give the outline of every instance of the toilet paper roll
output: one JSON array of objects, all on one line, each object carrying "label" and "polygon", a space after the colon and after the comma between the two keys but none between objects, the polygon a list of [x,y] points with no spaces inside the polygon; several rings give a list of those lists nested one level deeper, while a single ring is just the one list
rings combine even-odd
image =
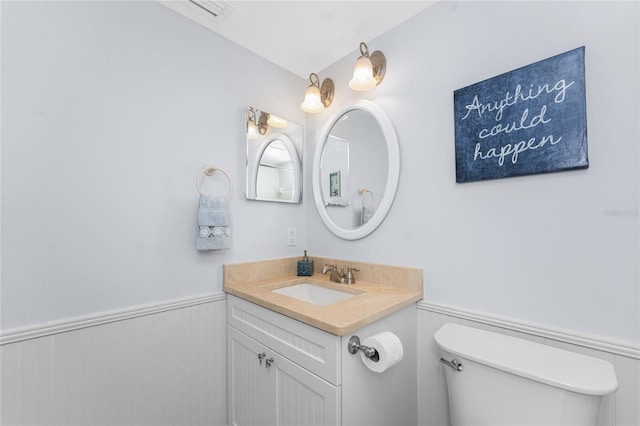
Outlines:
[{"label": "toilet paper roll", "polygon": [[362,345],[375,348],[378,353],[379,357],[378,361],[368,358],[364,355],[363,351],[360,351],[362,361],[366,367],[375,372],[380,373],[385,371],[403,360],[403,347],[399,337],[389,331],[385,331],[366,338],[362,341]]}]

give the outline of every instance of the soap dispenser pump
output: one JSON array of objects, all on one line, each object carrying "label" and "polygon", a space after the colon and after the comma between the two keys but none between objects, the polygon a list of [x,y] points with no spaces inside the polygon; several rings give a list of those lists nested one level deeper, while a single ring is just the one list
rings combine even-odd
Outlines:
[{"label": "soap dispenser pump", "polygon": [[307,255],[307,250],[304,250],[304,257],[297,262],[297,276],[312,276],[314,272],[313,267],[313,261]]}]

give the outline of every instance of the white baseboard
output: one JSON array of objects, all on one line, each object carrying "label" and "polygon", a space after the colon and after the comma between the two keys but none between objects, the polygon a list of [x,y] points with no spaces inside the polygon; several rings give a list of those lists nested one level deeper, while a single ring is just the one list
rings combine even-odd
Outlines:
[{"label": "white baseboard", "polygon": [[0,345],[3,345],[17,342],[80,329],[134,318],[197,305],[226,299],[226,293],[212,293],[157,303],[136,306],[119,310],[100,313],[92,315],[66,319],[59,321],[20,328],[12,329],[0,332]]},{"label": "white baseboard", "polygon": [[477,322],[523,333],[572,344],[635,359],[640,359],[640,346],[629,342],[616,340],[600,336],[577,332],[570,330],[545,326],[538,324],[506,318],[444,304],[422,301],[417,304],[419,309],[438,313],[454,317]]}]

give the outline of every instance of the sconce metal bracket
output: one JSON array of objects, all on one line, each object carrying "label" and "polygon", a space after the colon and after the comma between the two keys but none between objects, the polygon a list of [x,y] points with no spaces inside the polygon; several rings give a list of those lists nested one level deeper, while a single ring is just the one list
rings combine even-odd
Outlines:
[{"label": "sconce metal bracket", "polygon": [[370,55],[370,59],[372,64],[373,71],[373,75],[376,80],[378,86],[384,78],[386,71],[386,58],[381,51],[377,50]]},{"label": "sconce metal bracket", "polygon": [[323,80],[320,89],[321,97],[321,101],[325,108],[329,107],[333,101],[335,88],[333,80],[331,78],[327,78]]}]

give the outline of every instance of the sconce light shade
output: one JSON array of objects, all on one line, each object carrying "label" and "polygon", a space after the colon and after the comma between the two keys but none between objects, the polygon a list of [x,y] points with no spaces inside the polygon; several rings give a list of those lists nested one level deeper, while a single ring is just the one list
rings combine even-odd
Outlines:
[{"label": "sconce light shade", "polygon": [[354,69],[353,76],[348,86],[354,90],[363,91],[372,89],[377,85],[377,81],[373,76],[373,69],[371,61],[368,57],[362,56],[356,61]]},{"label": "sconce light shade", "polygon": [[257,137],[258,136],[258,132],[255,123],[252,121],[248,120],[247,123],[247,137],[251,139],[253,139]]},{"label": "sconce light shade", "polygon": [[268,125],[277,128],[283,128],[287,127],[288,123],[288,121],[282,118],[272,114],[270,114],[268,119],[267,122]]},{"label": "sconce light shade", "polygon": [[368,46],[362,41],[360,45],[361,56],[357,60],[355,65],[352,79],[349,83],[349,87],[354,90],[361,91],[369,90],[377,86],[383,80],[386,69],[386,57],[379,51],[375,51],[369,57]]},{"label": "sconce light shade", "polygon": [[305,98],[301,105],[302,110],[309,113],[316,113],[320,112],[325,108],[330,106],[332,102],[334,94],[334,83],[330,78],[324,79],[320,87],[318,76],[314,73],[310,73],[310,85],[305,92]]},{"label": "sconce light shade", "polygon": [[324,109],[324,105],[322,104],[321,99],[320,89],[316,86],[312,84],[306,89],[303,103],[301,105],[302,110],[309,113],[316,113],[320,112]]}]

